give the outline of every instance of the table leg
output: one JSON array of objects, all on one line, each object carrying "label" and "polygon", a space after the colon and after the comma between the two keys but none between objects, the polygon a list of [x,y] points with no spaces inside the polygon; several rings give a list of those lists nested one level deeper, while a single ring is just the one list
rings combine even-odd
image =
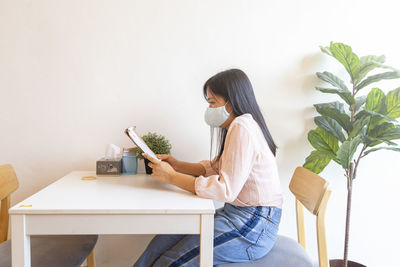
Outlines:
[{"label": "table leg", "polygon": [[200,240],[200,267],[209,267],[213,266],[213,246],[214,224],[214,215],[201,215],[201,219]]},{"label": "table leg", "polygon": [[30,244],[30,237],[26,233],[26,219],[25,215],[11,215],[11,222],[12,240],[11,245],[12,243],[12,267],[31,267]]}]

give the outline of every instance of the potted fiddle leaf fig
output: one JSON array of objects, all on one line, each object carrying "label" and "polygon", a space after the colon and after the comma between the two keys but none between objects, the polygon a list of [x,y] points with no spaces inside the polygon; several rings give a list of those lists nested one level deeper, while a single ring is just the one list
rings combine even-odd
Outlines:
[{"label": "potted fiddle leaf fig", "polygon": [[[308,139],[315,150],[305,159],[304,167],[318,174],[333,160],[342,167],[347,181],[347,203],[344,250],[344,260],[331,260],[331,266],[364,266],[348,260],[348,250],[351,206],[353,182],[357,175],[357,170],[362,159],[372,153],[382,150],[390,150],[400,152],[398,145],[395,141],[400,139],[400,126],[397,120],[400,116],[400,87],[385,93],[375,84],[381,80],[396,79],[400,78],[399,71],[391,67],[384,65],[385,55],[377,56],[371,55],[359,57],[353,52],[351,47],[345,44],[331,42],[329,46],[320,48],[322,52],[334,58],[345,67],[350,79],[345,76],[345,81],[332,73],[326,71],[316,73],[317,77],[329,85],[325,87],[315,87],[318,91],[330,94],[336,94],[340,99],[334,102],[317,104],[313,105],[319,114],[313,119],[318,128],[309,131]],[[376,74],[367,76],[374,69]]]},{"label": "potted fiddle leaf fig", "polygon": [[[164,136],[149,132],[141,137],[143,140],[151,150],[156,154],[170,154],[171,149],[171,145],[169,141]],[[147,174],[151,174],[152,173],[152,169],[148,166],[149,160],[148,160],[142,156],[143,151],[139,148],[138,148],[136,152],[137,154],[137,158],[142,159],[144,159],[146,172]]]}]

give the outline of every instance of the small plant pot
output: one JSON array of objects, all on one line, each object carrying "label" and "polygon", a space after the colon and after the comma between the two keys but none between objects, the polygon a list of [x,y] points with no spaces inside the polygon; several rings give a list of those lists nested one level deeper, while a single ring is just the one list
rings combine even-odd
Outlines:
[{"label": "small plant pot", "polygon": [[[329,263],[330,267],[343,267],[344,265],[344,260],[340,259],[329,260],[330,264]],[[348,260],[348,267],[366,267],[366,266],[359,263]]]},{"label": "small plant pot", "polygon": [[146,172],[146,174],[152,174],[152,168],[151,168],[147,165],[151,162],[147,159],[144,159],[145,166]]}]

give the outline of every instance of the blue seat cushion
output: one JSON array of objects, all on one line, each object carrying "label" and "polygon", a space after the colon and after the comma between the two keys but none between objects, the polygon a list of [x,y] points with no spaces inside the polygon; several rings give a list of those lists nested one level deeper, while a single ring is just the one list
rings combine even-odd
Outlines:
[{"label": "blue seat cushion", "polygon": [[253,261],[238,263],[231,263],[216,265],[218,267],[246,267],[250,266],[255,267],[313,267],[312,261],[305,250],[299,243],[292,239],[284,236],[279,235],[274,246],[268,254],[260,259]]}]

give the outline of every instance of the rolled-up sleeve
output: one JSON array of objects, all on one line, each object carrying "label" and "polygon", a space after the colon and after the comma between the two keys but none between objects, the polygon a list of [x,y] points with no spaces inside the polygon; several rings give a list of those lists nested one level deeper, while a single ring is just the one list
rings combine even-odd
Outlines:
[{"label": "rolled-up sleeve", "polygon": [[250,133],[246,127],[239,123],[235,123],[231,128],[226,137],[224,151],[221,157],[218,172],[214,175],[210,176],[206,174],[213,173],[208,168],[209,166],[212,170],[210,162],[205,161],[199,162],[205,167],[206,171],[205,176],[200,176],[195,179],[195,191],[197,195],[205,198],[209,198],[224,202],[233,202],[238,196],[250,174],[252,168],[255,151],[254,144],[251,139]]},{"label": "rolled-up sleeve", "polygon": [[198,162],[205,168],[205,172],[204,176],[209,176],[217,174],[217,171],[212,167],[211,162],[210,160],[205,160]]}]

